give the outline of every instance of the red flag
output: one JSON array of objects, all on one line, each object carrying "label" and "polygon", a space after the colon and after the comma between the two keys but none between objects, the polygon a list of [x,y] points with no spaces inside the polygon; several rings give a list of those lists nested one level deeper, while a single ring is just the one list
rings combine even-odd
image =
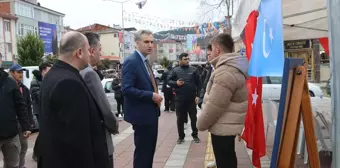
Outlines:
[{"label": "red flag", "polygon": [[[245,128],[242,137],[247,143],[247,148],[252,149],[252,162],[255,167],[261,167],[260,158],[266,155],[266,144],[264,132],[264,126],[262,110],[262,77],[251,77],[247,80],[248,94],[248,109],[245,122]],[[251,57],[252,48],[252,44],[255,36],[256,28],[258,13],[257,11],[252,11],[248,17],[247,24],[245,28],[243,33],[244,37],[242,38],[245,44],[246,48],[246,54],[249,61]]]},{"label": "red flag", "polygon": [[329,46],[328,37],[322,37],[324,38],[319,38],[319,41],[322,46],[324,49],[327,55],[329,56]]}]

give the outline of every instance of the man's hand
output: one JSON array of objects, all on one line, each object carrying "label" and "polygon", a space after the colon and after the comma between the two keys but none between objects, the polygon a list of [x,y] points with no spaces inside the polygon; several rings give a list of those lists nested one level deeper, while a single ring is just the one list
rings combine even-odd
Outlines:
[{"label": "man's hand", "polygon": [[202,102],[199,102],[198,105],[199,108],[202,109]]},{"label": "man's hand", "polygon": [[113,135],[119,134],[119,121],[117,119],[116,124],[116,128],[117,132],[113,133]]},{"label": "man's hand", "polygon": [[198,104],[199,98],[197,97],[195,97],[195,104]]},{"label": "man's hand", "polygon": [[180,80],[177,80],[176,84],[178,85],[176,86],[180,86],[179,87],[183,85],[184,85],[184,81]]},{"label": "man's hand", "polygon": [[238,142],[241,142],[242,138],[241,135],[237,135],[238,139]]},{"label": "man's hand", "polygon": [[203,99],[199,98],[198,101],[198,103],[197,104],[200,109],[202,109]]},{"label": "man's hand", "polygon": [[23,134],[24,137],[27,138],[30,136],[31,132],[32,131],[25,131]]},{"label": "man's hand", "polygon": [[152,100],[156,103],[158,104],[162,102],[163,99],[162,96],[158,95],[160,94],[154,93],[153,94]]}]

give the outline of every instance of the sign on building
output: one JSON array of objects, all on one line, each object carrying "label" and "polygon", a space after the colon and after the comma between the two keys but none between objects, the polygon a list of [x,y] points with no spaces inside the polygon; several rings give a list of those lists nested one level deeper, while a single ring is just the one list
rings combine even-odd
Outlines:
[{"label": "sign on building", "polygon": [[40,39],[42,39],[44,44],[44,55],[50,55],[48,54],[54,55],[58,55],[58,42],[56,25],[42,22],[38,22],[38,26]]},{"label": "sign on building", "polygon": [[293,41],[284,41],[284,44],[285,50],[298,49],[302,49],[311,48],[311,45],[310,40],[295,40]]}]

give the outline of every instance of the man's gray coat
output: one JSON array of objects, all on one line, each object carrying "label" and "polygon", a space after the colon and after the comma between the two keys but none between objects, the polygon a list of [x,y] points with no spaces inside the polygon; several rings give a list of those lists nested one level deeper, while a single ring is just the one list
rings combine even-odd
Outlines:
[{"label": "man's gray coat", "polygon": [[104,91],[101,81],[98,75],[93,69],[90,65],[88,67],[83,70],[79,71],[88,88],[91,94],[94,98],[96,103],[99,107],[104,119],[104,124],[106,128],[106,136],[107,144],[109,155],[112,155],[114,151],[113,145],[111,137],[111,134],[117,134],[118,132],[118,122],[115,116],[111,110],[111,106]]}]

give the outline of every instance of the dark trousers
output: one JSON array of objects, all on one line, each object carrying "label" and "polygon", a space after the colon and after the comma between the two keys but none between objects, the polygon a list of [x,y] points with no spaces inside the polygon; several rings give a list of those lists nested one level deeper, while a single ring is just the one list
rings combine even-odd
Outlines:
[{"label": "dark trousers", "polygon": [[[38,144],[39,146],[39,138],[40,140],[39,136],[40,135],[38,135],[35,142],[33,150],[33,157],[36,157],[38,160],[40,155]],[[35,114],[36,117],[39,125],[40,125],[39,114]]]},{"label": "dark trousers", "polygon": [[177,100],[176,103],[176,108],[177,122],[178,134],[180,139],[184,139],[185,135],[184,130],[184,123],[187,122],[188,122],[188,112],[191,121],[192,135],[192,137],[197,137],[198,133],[198,130],[196,126],[197,118],[197,113],[196,104],[194,99],[190,100]]},{"label": "dark trousers", "polygon": [[158,132],[158,122],[153,125],[133,125],[134,135],[135,150],[134,153],[134,160],[133,167],[136,168],[152,168],[153,166],[153,161],[154,155],[156,148]]},{"label": "dark trousers", "polygon": [[118,110],[117,117],[119,114],[123,114],[122,109],[123,111],[124,103],[124,99],[122,98],[115,98],[117,103],[117,112]]},{"label": "dark trousers", "polygon": [[212,144],[216,162],[216,166],[219,168],[227,168],[225,167],[232,168],[237,168],[237,158],[235,150],[235,137],[237,136],[219,136],[212,134],[211,135]]},{"label": "dark trousers", "polygon": [[113,155],[110,155],[109,158],[110,168],[113,168],[114,167],[114,163],[112,162],[114,162]]},{"label": "dark trousers", "polygon": [[164,100],[165,107],[165,111],[169,111],[170,108],[171,111],[175,111],[175,96],[174,96],[171,88],[167,88],[166,90],[165,88],[164,96],[165,102]]}]

